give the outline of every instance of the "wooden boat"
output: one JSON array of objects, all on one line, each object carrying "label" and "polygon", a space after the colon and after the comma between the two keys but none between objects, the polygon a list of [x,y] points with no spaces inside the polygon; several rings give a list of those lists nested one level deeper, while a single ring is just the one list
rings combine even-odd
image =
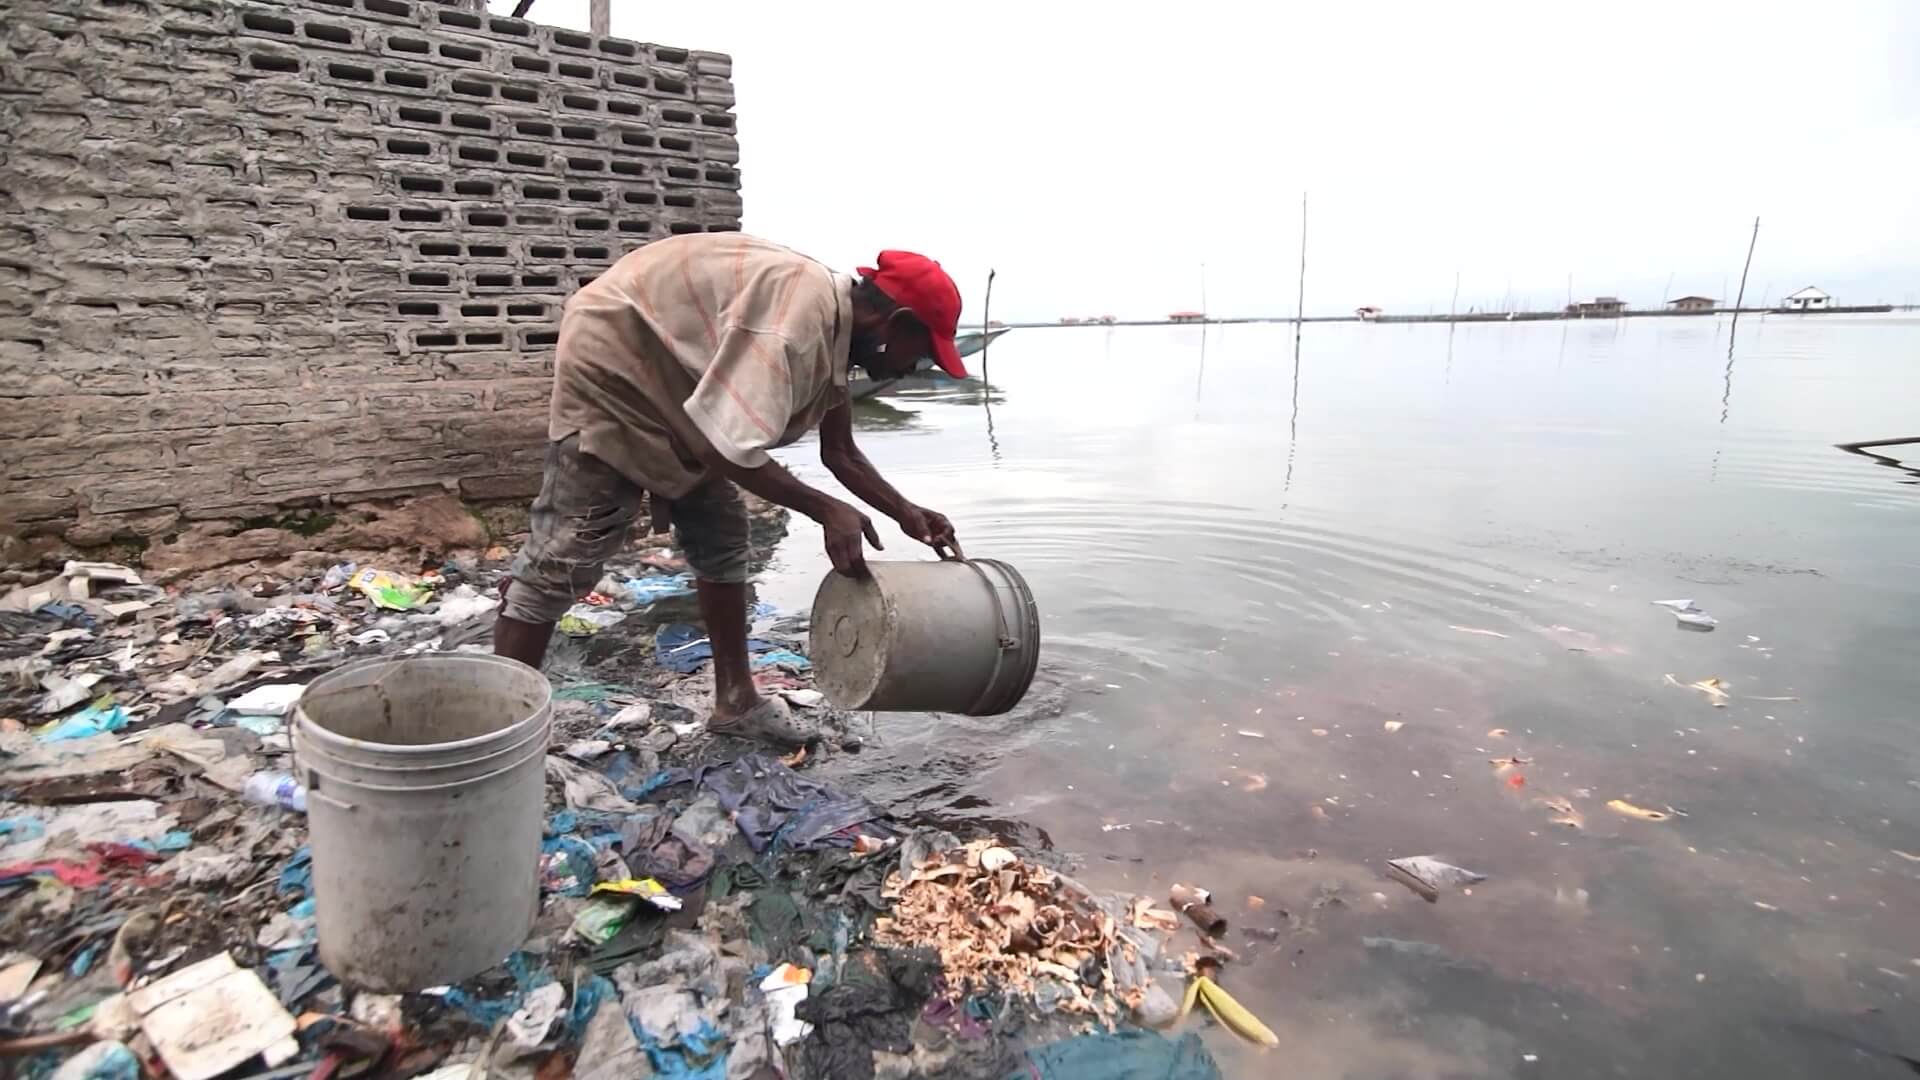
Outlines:
[{"label": "wooden boat", "polygon": [[[1002,327],[984,331],[968,331],[956,335],[955,342],[958,353],[963,358],[979,353],[991,342],[1008,332],[1009,328]],[[850,374],[848,386],[851,399],[857,401],[878,393],[902,380],[896,379],[876,381],[867,376],[863,370],[856,369]],[[944,379],[944,373],[939,373],[931,360],[924,361],[913,377],[919,377],[930,372]]]}]

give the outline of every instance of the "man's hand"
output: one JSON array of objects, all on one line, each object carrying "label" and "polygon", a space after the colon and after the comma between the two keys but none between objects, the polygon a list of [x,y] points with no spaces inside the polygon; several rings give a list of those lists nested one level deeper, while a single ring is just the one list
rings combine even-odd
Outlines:
[{"label": "man's hand", "polygon": [[938,551],[943,548],[952,549],[957,554],[958,548],[952,524],[944,515],[924,507],[909,503],[905,505],[897,520],[902,529],[906,534]]},{"label": "man's hand", "polygon": [[862,544],[863,537],[878,550],[885,550],[869,517],[843,502],[835,501],[819,519],[824,533],[826,551],[835,569],[842,574],[857,578],[868,576]]}]

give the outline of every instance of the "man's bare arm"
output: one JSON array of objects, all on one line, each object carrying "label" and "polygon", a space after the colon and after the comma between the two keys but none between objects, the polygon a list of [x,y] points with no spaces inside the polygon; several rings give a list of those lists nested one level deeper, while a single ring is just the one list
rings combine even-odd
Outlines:
[{"label": "man's bare arm", "polygon": [[803,482],[777,462],[771,460],[756,468],[742,468],[709,447],[701,456],[705,464],[749,492],[811,518],[822,525],[828,555],[836,570],[852,576],[862,576],[866,573],[862,536],[878,550],[883,548],[872,522],[855,508]]},{"label": "man's bare arm", "polygon": [[836,478],[859,499],[897,521],[911,504],[883,477],[859,448],[853,437],[851,403],[844,397],[823,416],[820,428],[821,461]]}]

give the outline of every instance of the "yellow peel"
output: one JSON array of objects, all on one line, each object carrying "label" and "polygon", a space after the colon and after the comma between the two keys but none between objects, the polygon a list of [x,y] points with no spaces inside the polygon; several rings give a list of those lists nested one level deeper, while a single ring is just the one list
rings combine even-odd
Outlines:
[{"label": "yellow peel", "polygon": [[1208,976],[1195,976],[1189,985],[1182,1011],[1183,1018],[1197,999],[1216,1020],[1235,1034],[1250,1041],[1271,1047],[1280,1044],[1277,1035]]},{"label": "yellow peel", "polygon": [[1667,820],[1671,816],[1664,812],[1640,807],[1621,799],[1615,799],[1608,802],[1609,809],[1626,816],[1641,820],[1653,822],[1659,822]]}]

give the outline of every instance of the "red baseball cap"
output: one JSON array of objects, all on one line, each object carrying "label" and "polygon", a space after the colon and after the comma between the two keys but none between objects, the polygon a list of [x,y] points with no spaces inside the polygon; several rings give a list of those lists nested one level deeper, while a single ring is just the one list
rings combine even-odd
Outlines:
[{"label": "red baseball cap", "polygon": [[957,286],[936,261],[914,252],[888,250],[878,253],[877,268],[859,267],[859,273],[872,281],[882,292],[915,315],[928,330],[932,339],[935,360],[943,371],[955,378],[966,378],[968,373],[958,353],[955,340],[962,303]]}]

